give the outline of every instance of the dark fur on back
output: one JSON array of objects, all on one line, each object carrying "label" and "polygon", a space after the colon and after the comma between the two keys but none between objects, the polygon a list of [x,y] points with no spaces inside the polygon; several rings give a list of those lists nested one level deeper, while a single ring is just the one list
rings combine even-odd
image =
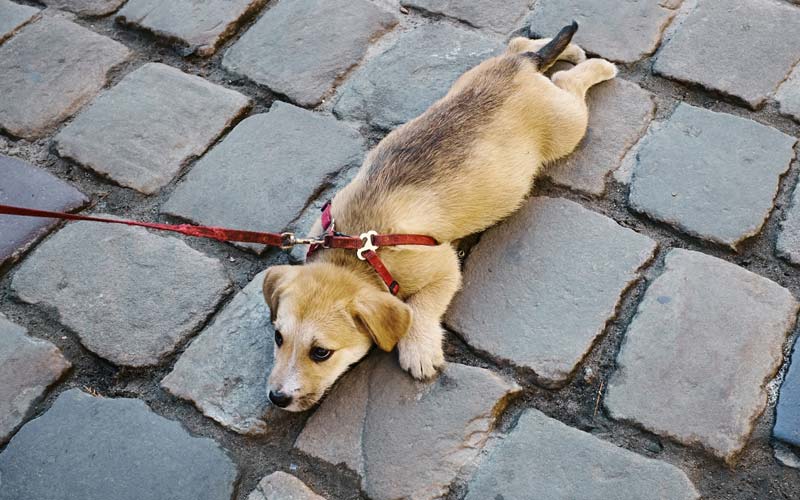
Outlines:
[{"label": "dark fur on back", "polygon": [[497,110],[514,91],[513,80],[524,61],[517,57],[502,58],[487,74],[476,76],[474,81],[448,100],[437,103],[427,112],[416,120],[397,130],[380,145],[369,167],[368,176],[371,185],[387,189],[427,183],[432,177],[458,175],[459,168],[470,153],[470,147],[478,135],[476,131],[489,120],[488,115]]}]

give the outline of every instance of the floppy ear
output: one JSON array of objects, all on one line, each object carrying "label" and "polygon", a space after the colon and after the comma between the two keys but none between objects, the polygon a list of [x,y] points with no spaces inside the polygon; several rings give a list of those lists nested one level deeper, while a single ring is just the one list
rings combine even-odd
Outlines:
[{"label": "floppy ear", "polygon": [[285,265],[270,267],[266,272],[262,288],[265,300],[270,310],[271,320],[275,322],[279,302],[279,298],[289,280],[294,272],[293,266]]},{"label": "floppy ear", "polygon": [[412,319],[412,311],[410,307],[399,299],[388,293],[371,291],[359,294],[355,299],[353,317],[359,328],[364,330],[383,351],[391,351],[400,339],[406,334],[410,327]]}]

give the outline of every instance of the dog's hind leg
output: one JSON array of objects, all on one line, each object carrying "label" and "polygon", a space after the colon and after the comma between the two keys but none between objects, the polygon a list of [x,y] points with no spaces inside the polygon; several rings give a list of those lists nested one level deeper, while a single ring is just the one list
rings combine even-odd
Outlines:
[{"label": "dog's hind leg", "polygon": [[595,58],[585,61],[568,70],[558,72],[553,75],[552,80],[555,85],[577,96],[582,100],[584,99],[587,91],[592,86],[615,77],[617,73],[617,69],[615,65],[603,59]]}]

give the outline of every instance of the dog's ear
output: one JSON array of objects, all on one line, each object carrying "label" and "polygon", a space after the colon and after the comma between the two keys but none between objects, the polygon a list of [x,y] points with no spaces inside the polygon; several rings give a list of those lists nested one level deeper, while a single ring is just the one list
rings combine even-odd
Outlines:
[{"label": "dog's ear", "polygon": [[366,332],[381,349],[388,352],[392,350],[400,339],[406,334],[410,327],[412,319],[412,311],[410,307],[399,299],[388,293],[371,291],[359,293],[354,302],[353,317],[358,327]]},{"label": "dog's ear", "polygon": [[270,267],[266,272],[262,288],[264,297],[267,304],[269,306],[271,319],[274,323],[276,317],[280,296],[291,278],[295,271],[292,266],[285,265]]}]

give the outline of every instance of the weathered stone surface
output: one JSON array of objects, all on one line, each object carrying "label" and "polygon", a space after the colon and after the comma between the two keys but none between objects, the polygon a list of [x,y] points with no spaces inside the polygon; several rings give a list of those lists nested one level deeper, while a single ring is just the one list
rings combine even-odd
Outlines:
[{"label": "weathered stone surface", "polygon": [[438,15],[443,15],[461,20],[476,28],[487,28],[500,33],[506,34],[519,27],[530,7],[531,0],[508,0],[501,2],[490,0],[401,0],[401,5],[417,9]]},{"label": "weathered stone surface", "polygon": [[119,84],[101,95],[56,137],[58,153],[122,185],[150,195],[170,182],[189,158],[201,155],[232,122],[249,106],[249,99],[240,94],[163,64],[149,63],[127,75]]},{"label": "weathered stone surface", "polygon": [[586,135],[576,151],[546,169],[546,175],[558,184],[567,186],[575,190],[597,195],[604,194],[606,176],[620,166],[626,153],[641,137],[654,116],[655,108],[652,94],[633,83],[618,78],[595,86],[590,90],[587,97],[589,108],[589,123]]},{"label": "weathered stone surface", "polygon": [[444,494],[460,469],[475,458],[484,444],[498,414],[504,407],[508,398],[519,391],[519,387],[512,385],[485,369],[450,363],[433,382],[417,382],[401,370],[394,356],[374,353],[344,377],[309,420],[294,445],[301,451],[335,464],[343,462],[361,476],[363,489],[370,498],[381,499],[408,498],[422,499],[437,498]]},{"label": "weathered stone surface", "polygon": [[605,404],[613,418],[631,421],[655,433],[670,437],[684,444],[700,446],[731,463],[746,443],[756,418],[764,411],[767,397],[765,386],[783,362],[782,346],[795,321],[798,305],[790,292],[771,281],[730,263],[697,252],[675,249],[666,256],[665,272],[650,285],[627,332],[617,359],[617,368],[608,385]]},{"label": "weathered stone surface", "polygon": [[668,223],[691,235],[735,248],[743,240],[758,233],[772,210],[780,178],[788,169],[794,155],[793,148],[796,139],[767,126],[743,118],[680,104],[665,124],[644,138],[637,152],[637,161],[633,169],[629,203],[634,210],[647,214],[650,218]]},{"label": "weathered stone surface", "polygon": [[573,40],[588,52],[610,60],[627,63],[634,62],[654,52],[659,45],[664,30],[675,14],[682,0],[674,1],[631,0],[615,3],[611,9],[607,1],[601,0],[538,0],[534,8],[530,27],[531,33],[538,37],[552,37],[563,27],[575,19],[581,26]]},{"label": "weathered stone surface", "polygon": [[88,222],[79,222],[68,225],[39,246],[18,269],[12,280],[12,289],[23,301],[56,308],[63,324],[75,331],[86,348],[116,364],[128,366],[147,366],[155,364],[198,328],[213,311],[230,284],[220,263],[193,249],[177,238],[157,236],[144,229]]},{"label": "weathered stone surface", "polygon": [[791,447],[784,445],[777,441],[774,445],[774,456],[779,463],[784,466],[793,468],[800,469],[800,457]]},{"label": "weathered stone surface", "polygon": [[[12,205],[54,211],[70,211],[81,207],[89,201],[81,192],[45,171],[16,158],[0,155],[0,204]],[[14,260],[55,226],[57,221],[46,219],[0,215],[0,266],[9,260]]]},{"label": "weathered stone surface", "polygon": [[154,413],[141,400],[97,398],[75,389],[62,393],[46,413],[25,425],[10,442],[0,457],[0,473],[3,483],[0,493],[0,500],[38,499],[129,500],[226,500],[232,497],[237,476],[236,467],[222,448],[211,439],[193,437],[177,422],[166,419]]},{"label": "weathered stone surface", "polygon": [[255,277],[215,318],[191,344],[181,356],[171,373],[163,379],[162,386],[174,395],[191,401],[207,416],[239,433],[248,434],[262,434],[267,428],[268,411],[272,409],[267,394],[267,379],[272,367],[273,360],[274,332],[270,320],[269,310],[262,295],[262,287],[265,271]]},{"label": "weathered stone surface", "polygon": [[666,77],[695,84],[739,98],[752,108],[758,108],[785,78],[800,58],[800,39],[796,36],[800,29],[800,10],[785,3],[772,0],[700,1],[658,53],[653,70]]},{"label": "weathered stone surface", "polygon": [[26,5],[22,5],[6,0],[0,0],[0,43],[11,36],[21,27],[27,23],[39,13],[38,9]]},{"label": "weathered stone surface", "polygon": [[107,72],[114,66],[123,62],[132,54],[125,46],[108,38],[96,34],[69,21],[56,17],[46,17],[20,30],[18,34],[0,46],[0,127],[15,136],[32,139],[45,135],[55,126],[74,113],[94,96],[105,84]]},{"label": "weathered stone surface", "polygon": [[[239,124],[223,141],[203,157],[179,185],[163,208],[164,212],[203,224],[236,227],[241,229],[279,231],[297,217],[317,190],[326,182],[328,177],[345,167],[359,163],[363,155],[363,140],[356,130],[328,116],[301,109],[284,103],[276,102],[268,113],[250,116]],[[264,249],[259,245],[248,245],[249,249]],[[210,204],[206,200],[214,198],[217,202]]]},{"label": "weathered stone surface", "polygon": [[325,498],[316,494],[301,481],[295,477],[284,472],[278,471],[263,478],[259,483],[256,489],[250,493],[247,500],[325,500]]},{"label": "weathered stone surface", "polygon": [[[250,79],[288,97],[302,106],[314,106],[319,104],[340,78],[363,58],[370,43],[397,24],[397,17],[367,0],[281,0],[270,8],[225,54],[222,64],[225,69]],[[337,33],[337,36],[323,36],[322,33]]]},{"label": "weathered stone surface", "polygon": [[699,493],[681,470],[667,463],[643,457],[566,425],[535,410],[528,410],[521,417],[516,427],[492,448],[468,486],[467,500],[530,498],[533,491],[537,500],[581,499],[586,500],[639,500],[643,499],[664,500],[699,499]]},{"label": "weathered stone surface", "polygon": [[445,321],[472,346],[493,356],[533,370],[542,384],[549,386],[563,385],[613,317],[623,291],[639,278],[638,270],[652,258],[656,245],[652,240],[629,229],[623,228],[610,219],[568,200],[540,197],[532,199],[506,222],[487,231],[473,250],[465,266],[463,289],[452,302]]},{"label": "weathered stone surface", "polygon": [[795,186],[791,204],[787,211],[786,218],[780,223],[780,232],[776,244],[777,254],[795,265],[800,265],[800,185]]},{"label": "weathered stone surface", "polygon": [[111,13],[117,10],[126,0],[41,0],[42,3],[48,6],[72,12],[82,16],[103,16]]},{"label": "weathered stone surface", "polygon": [[412,119],[421,114],[435,101],[444,96],[451,85],[462,73],[501,50],[502,44],[497,40],[445,24],[421,26],[400,36],[396,43],[380,54],[371,59],[351,76],[343,88],[334,109],[338,116],[365,121],[383,129],[391,129]]},{"label": "weathered stone surface", "polygon": [[781,386],[776,413],[776,420],[774,425],[773,434],[777,439],[800,448],[800,353],[799,343],[796,342],[789,367]]},{"label": "weathered stone surface", "polygon": [[800,122],[800,65],[798,65],[787,80],[780,87],[776,95],[776,99],[779,103],[780,107],[780,112],[785,115],[793,118]]},{"label": "weathered stone surface", "polygon": [[47,388],[61,377],[72,366],[61,353],[59,349],[49,342],[27,336],[26,329],[8,320],[4,315],[0,314],[0,444],[4,444],[26,417],[33,406],[38,403]]},{"label": "weathered stone surface", "polygon": [[186,55],[195,53],[201,56],[211,56],[221,43],[235,32],[239,20],[255,12],[263,6],[266,0],[172,0],[167,2],[160,0],[129,0],[116,16],[117,21],[148,30],[159,36],[178,42],[185,47]]}]

